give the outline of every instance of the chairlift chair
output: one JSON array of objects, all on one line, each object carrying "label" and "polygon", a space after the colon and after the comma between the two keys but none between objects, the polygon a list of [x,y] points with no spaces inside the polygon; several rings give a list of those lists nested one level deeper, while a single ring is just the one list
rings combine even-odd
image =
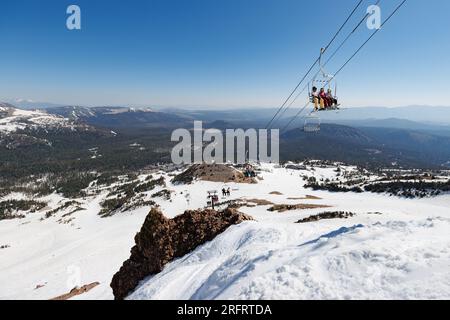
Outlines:
[{"label": "chairlift chair", "polygon": [[323,99],[318,99],[312,95],[312,91],[310,87],[310,84],[315,87],[319,90],[321,88],[334,91],[333,98],[337,100],[337,84],[335,76],[327,73],[322,62],[322,58],[324,51],[323,47],[320,52],[319,63],[319,70],[317,73],[308,85],[309,97],[309,101],[313,106],[314,110],[309,114],[305,117],[304,124],[304,132],[316,132],[320,131],[321,120],[318,114],[320,112],[329,111],[338,109],[337,106],[330,107],[326,108]]},{"label": "chairlift chair", "polygon": [[[316,87],[318,89],[323,88],[326,90],[331,90],[332,93],[334,91],[333,98],[337,100],[337,82],[335,76],[327,73],[324,66],[322,62],[322,56],[324,52],[324,48],[322,48],[320,53],[319,62],[319,70],[318,72],[311,81],[312,87]],[[308,84],[309,95],[310,101],[314,106],[315,111],[323,111],[336,110],[337,107],[330,108],[326,108],[323,99],[315,99],[311,92]]]},{"label": "chairlift chair", "polygon": [[310,114],[305,117],[304,126],[304,131],[307,132],[311,133],[320,131],[320,127],[321,121],[319,117],[316,113],[317,112],[311,112]]}]

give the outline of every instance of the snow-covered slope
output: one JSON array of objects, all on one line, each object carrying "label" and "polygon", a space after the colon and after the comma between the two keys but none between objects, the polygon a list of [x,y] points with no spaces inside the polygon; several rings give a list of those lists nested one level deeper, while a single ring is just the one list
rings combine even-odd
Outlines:
[{"label": "snow-covered slope", "polygon": [[[166,265],[162,272],[144,280],[127,299],[380,299],[414,299],[419,298],[450,299],[450,195],[446,194],[432,198],[407,199],[380,194],[364,193],[334,193],[304,189],[304,176],[313,176],[319,179],[335,179],[336,167],[317,167],[305,166],[305,170],[291,170],[264,164],[258,184],[242,184],[196,181],[190,185],[171,185],[168,173],[152,173],[154,179],[162,176],[166,178],[167,187],[159,186],[144,195],[149,199],[154,199],[169,218],[188,210],[205,206],[207,191],[231,187],[231,196],[220,200],[244,199],[264,199],[277,204],[309,204],[326,205],[331,207],[280,212],[267,210],[269,205],[242,206],[239,210],[254,217],[255,221],[232,226],[214,240],[199,247],[189,254]],[[80,285],[98,281],[100,285],[74,299],[109,299],[113,297],[109,284],[113,275],[128,257],[135,233],[139,230],[150,207],[143,207],[104,218],[99,217],[100,204],[110,191],[96,188],[99,193],[77,200],[84,209],[66,217],[67,211],[62,210],[49,218],[43,218],[47,212],[67,200],[56,194],[40,199],[48,202],[48,207],[34,213],[28,213],[24,219],[0,221],[0,245],[8,245],[0,251],[0,299],[28,298],[33,299],[47,299],[68,292],[78,276]],[[357,214],[347,219],[334,219],[305,223],[295,223],[300,219],[323,211],[350,211]],[[173,190],[170,200],[150,196],[163,189]],[[341,171],[352,173],[356,168],[341,166]],[[0,200],[24,197],[20,194],[11,194]],[[139,178],[143,182],[148,176],[142,174]]]},{"label": "snow-covered slope", "polygon": [[[332,194],[325,192],[317,192],[313,194],[323,199],[303,202],[332,205],[333,210],[348,210],[358,214],[350,219],[325,220],[302,224],[293,223],[299,219],[324,210],[318,209],[285,213],[268,213],[266,207],[240,208],[242,212],[252,215],[257,221],[244,223],[230,228],[217,238],[186,256],[171,263],[159,274],[144,281],[128,299],[422,299],[450,298],[450,292],[450,196],[439,197],[441,203],[435,205],[433,199],[419,200],[408,200],[370,194]],[[303,189],[296,173],[276,168],[272,173],[266,173],[255,193],[243,185],[237,194],[267,199],[279,203],[298,203],[287,198],[304,196],[311,193]],[[315,170],[318,176],[331,177],[331,169]],[[275,190],[282,192],[281,196],[267,194]]]},{"label": "snow-covered slope", "polygon": [[425,217],[413,219],[405,215],[387,219],[367,217],[354,218],[344,222],[324,222],[299,226],[292,223],[277,223],[270,221],[247,222],[231,228],[211,242],[167,266],[163,272],[144,281],[138,289],[130,295],[129,299],[338,299],[449,299],[450,277],[449,273],[450,261],[448,232],[450,227],[450,219],[440,217]]}]

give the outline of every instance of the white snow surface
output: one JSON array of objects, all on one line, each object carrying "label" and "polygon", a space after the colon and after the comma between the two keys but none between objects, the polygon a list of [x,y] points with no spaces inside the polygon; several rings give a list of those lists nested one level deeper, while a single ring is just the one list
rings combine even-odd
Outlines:
[{"label": "white snow surface", "polygon": [[[168,217],[176,216],[185,210],[205,207],[207,190],[221,190],[224,186],[232,188],[231,198],[267,199],[275,203],[291,204],[302,203],[331,205],[326,209],[298,210],[280,213],[267,211],[269,206],[243,207],[239,210],[256,219],[231,227],[211,241],[197,248],[192,252],[167,264],[162,272],[144,279],[128,299],[421,299],[450,299],[450,195],[421,199],[405,199],[381,194],[334,193],[304,189],[303,175],[332,179],[335,168],[317,168],[313,171],[289,170],[266,164],[261,175],[264,179],[255,184],[227,184],[197,181],[190,185],[171,185],[167,173],[158,173],[166,177],[167,188],[174,191],[171,202],[158,197],[157,202]],[[107,191],[102,194],[78,200],[86,210],[74,214],[75,219],[67,224],[56,223],[59,216],[40,221],[45,211],[58,206],[64,199],[56,194],[46,197],[50,207],[41,212],[29,213],[24,219],[0,221],[0,245],[10,245],[0,251],[0,299],[48,299],[67,292],[73,287],[74,270],[78,270],[81,285],[99,280],[100,285],[73,299],[113,299],[109,284],[113,275],[127,258],[134,243],[133,237],[139,230],[150,207],[146,207],[104,218],[99,218],[100,202],[106,197]],[[302,218],[325,211],[353,211],[356,216],[346,219],[335,219],[299,224],[295,222]],[[317,200],[297,199],[307,195],[312,195],[322,198]],[[269,194],[276,190],[283,195]],[[159,191],[159,187],[148,194]]]}]

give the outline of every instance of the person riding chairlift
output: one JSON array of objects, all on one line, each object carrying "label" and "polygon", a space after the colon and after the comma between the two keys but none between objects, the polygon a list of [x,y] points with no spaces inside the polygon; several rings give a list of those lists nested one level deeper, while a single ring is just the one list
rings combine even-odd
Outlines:
[{"label": "person riding chairlift", "polygon": [[333,96],[332,91],[333,90],[329,89],[327,91],[327,96],[329,104],[329,107],[338,107],[338,103],[337,99]]},{"label": "person riding chairlift", "polygon": [[321,104],[321,109],[326,109],[330,107],[331,107],[330,101],[324,88],[321,88],[319,94],[320,99],[321,101],[320,106]]},{"label": "person riding chairlift", "polygon": [[311,97],[313,104],[314,102],[314,107],[315,111],[318,111],[319,107],[320,99],[319,94],[317,90],[317,87],[314,86],[312,89]]}]

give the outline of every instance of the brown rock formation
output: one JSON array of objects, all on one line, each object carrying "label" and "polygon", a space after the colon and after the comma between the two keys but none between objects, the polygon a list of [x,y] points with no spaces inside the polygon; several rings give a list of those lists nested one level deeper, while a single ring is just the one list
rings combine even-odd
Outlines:
[{"label": "brown rock formation", "polygon": [[148,214],[140,231],[135,237],[135,245],[131,250],[131,255],[129,259],[125,261],[120,269],[113,277],[111,284],[115,299],[123,299],[136,287],[141,280],[150,275],[159,273],[167,263],[192,251],[198,246],[213,239],[233,224],[238,224],[246,220],[251,220],[251,217],[245,215],[234,209],[227,209],[218,212],[211,209],[187,211],[183,214],[171,219],[166,218],[159,209],[153,208]]},{"label": "brown rock formation", "polygon": [[256,183],[255,178],[245,177],[243,173],[239,171],[232,167],[222,164],[194,164],[186,170],[180,174],[175,177],[172,181],[175,183],[183,183],[187,184],[191,183],[194,179],[198,179],[206,181],[219,182],[228,183],[226,182],[247,183]]},{"label": "brown rock formation", "polygon": [[89,291],[94,288],[100,284],[99,282],[95,282],[88,284],[81,287],[77,287],[73,288],[70,292],[54,298],[50,299],[51,300],[67,300],[75,296],[80,295]]}]

